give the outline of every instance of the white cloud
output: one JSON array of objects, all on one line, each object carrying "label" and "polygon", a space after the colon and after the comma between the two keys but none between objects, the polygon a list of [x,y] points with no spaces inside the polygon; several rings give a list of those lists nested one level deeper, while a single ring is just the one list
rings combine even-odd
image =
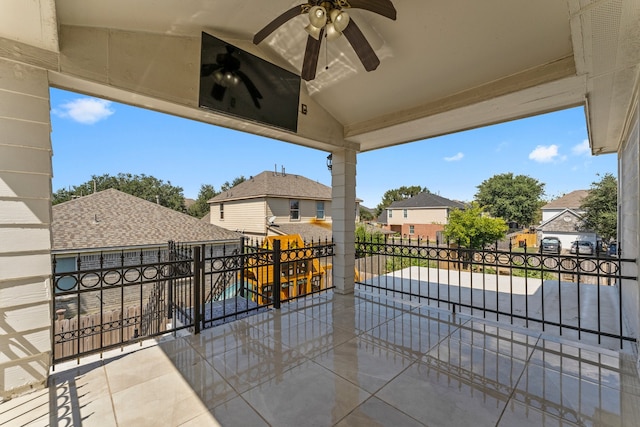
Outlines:
[{"label": "white cloud", "polygon": [[455,155],[450,157],[445,157],[444,160],[448,162],[461,160],[464,156],[465,155],[461,152],[459,152]]},{"label": "white cloud", "polygon": [[584,155],[590,155],[591,151],[588,140],[585,139],[583,142],[576,145],[572,147],[572,153],[577,156]]},{"label": "white cloud", "polygon": [[112,102],[94,98],[79,98],[74,100],[61,105],[60,105],[59,109],[54,109],[52,112],[58,116],[64,118],[70,118],[70,119],[83,124],[92,124],[105,119],[116,112],[111,106]]},{"label": "white cloud", "polygon": [[[558,156],[558,145],[553,144],[549,146],[538,145],[529,155],[529,159],[533,160],[537,162],[546,163],[554,161]],[[565,158],[564,156],[559,159],[564,160]]]}]

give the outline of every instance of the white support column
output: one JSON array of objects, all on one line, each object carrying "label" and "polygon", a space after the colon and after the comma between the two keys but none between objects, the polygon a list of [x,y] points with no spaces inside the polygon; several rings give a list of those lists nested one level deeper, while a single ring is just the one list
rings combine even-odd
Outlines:
[{"label": "white support column", "polygon": [[[639,271],[638,266],[640,262],[640,115],[640,104],[636,101],[634,116],[629,118],[630,128],[629,137],[622,145],[618,155],[619,168],[618,175],[618,225],[619,247],[622,252],[622,257],[626,259],[636,259],[636,263],[622,263],[622,274],[626,276],[637,277]],[[622,294],[622,313],[634,337],[640,337],[640,290],[638,286],[638,280],[622,280],[621,288]],[[640,367],[640,358],[638,363]]]},{"label": "white support column", "polygon": [[340,149],[332,152],[332,224],[335,249],[333,264],[333,281],[336,292],[343,294],[353,293],[354,289],[355,258],[356,178],[356,151],[352,149]]},{"label": "white support column", "polygon": [[50,281],[51,277],[51,159],[49,87],[46,70],[0,58],[0,398],[9,398],[29,390],[46,386],[51,358],[51,330],[52,326]]}]

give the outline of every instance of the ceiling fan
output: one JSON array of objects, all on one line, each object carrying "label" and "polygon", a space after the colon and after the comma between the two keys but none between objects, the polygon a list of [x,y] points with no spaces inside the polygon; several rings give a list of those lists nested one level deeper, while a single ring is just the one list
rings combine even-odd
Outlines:
[{"label": "ceiling fan", "polygon": [[367,71],[374,71],[381,62],[360,29],[345,10],[351,8],[359,8],[379,14],[393,20],[396,20],[396,10],[390,0],[310,0],[306,3],[295,6],[283,13],[268,24],[254,36],[253,43],[258,44],[271,34],[279,27],[294,17],[304,14],[309,14],[309,24],[304,28],[309,34],[307,41],[303,62],[301,76],[304,80],[309,81],[315,79],[319,53],[323,35],[330,41],[336,39],[344,34]]}]

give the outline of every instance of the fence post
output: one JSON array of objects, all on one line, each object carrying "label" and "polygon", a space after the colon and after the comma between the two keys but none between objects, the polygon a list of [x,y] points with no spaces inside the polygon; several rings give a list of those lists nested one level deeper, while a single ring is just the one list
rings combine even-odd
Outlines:
[{"label": "fence post", "polygon": [[175,249],[173,241],[169,241],[167,247],[168,245],[168,254],[169,268],[171,272],[170,277],[168,281],[168,285],[167,300],[168,298],[167,307],[167,319],[172,319],[173,315],[174,304],[173,300],[174,298],[173,294],[174,288],[174,280],[173,278],[175,274],[176,265],[172,262],[175,261]]},{"label": "fence post", "polygon": [[281,298],[280,294],[281,290],[281,255],[280,240],[274,238],[273,245],[273,259],[274,263],[273,284],[273,291],[274,309],[281,309]]},{"label": "fence post", "polygon": [[194,284],[194,298],[193,302],[194,320],[194,333],[199,335],[201,327],[201,312],[202,308],[201,299],[201,272],[202,268],[201,255],[201,249],[198,245],[193,248],[193,254],[194,270],[193,274]]},{"label": "fence post", "polygon": [[244,236],[240,238],[240,248],[239,252],[240,256],[239,259],[240,266],[239,264],[240,272],[240,297],[245,298],[245,275],[244,277],[245,272],[244,268],[245,264],[245,240]]}]

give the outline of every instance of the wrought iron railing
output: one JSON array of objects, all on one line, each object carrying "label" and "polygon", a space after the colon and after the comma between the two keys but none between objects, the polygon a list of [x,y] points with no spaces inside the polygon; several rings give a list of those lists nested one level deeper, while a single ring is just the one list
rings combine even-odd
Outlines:
[{"label": "wrought iron railing", "polygon": [[579,339],[585,334],[594,334],[599,341],[605,337],[618,340],[621,348],[625,341],[636,341],[627,330],[624,321],[625,302],[623,298],[625,286],[637,286],[637,277],[631,272],[635,272],[635,260],[597,254],[590,256],[566,254],[545,254],[531,251],[532,248],[508,246],[507,250],[498,250],[499,244],[477,250],[460,248],[444,243],[405,239],[372,238],[356,241],[356,280],[358,288],[418,300],[459,312],[532,328],[557,331],[561,335],[571,331]]},{"label": "wrought iron railing", "polygon": [[235,243],[188,245],[171,242],[165,247],[152,250],[129,249],[91,254],[56,254],[53,258],[53,302],[52,311],[55,315],[52,336],[54,363],[138,342],[148,338],[187,329],[197,333],[204,328],[240,318],[269,307],[279,308],[282,302],[331,288],[331,258],[333,254],[333,242],[307,242],[301,247],[280,248],[278,241],[268,250],[258,241],[250,242],[241,239]]}]

